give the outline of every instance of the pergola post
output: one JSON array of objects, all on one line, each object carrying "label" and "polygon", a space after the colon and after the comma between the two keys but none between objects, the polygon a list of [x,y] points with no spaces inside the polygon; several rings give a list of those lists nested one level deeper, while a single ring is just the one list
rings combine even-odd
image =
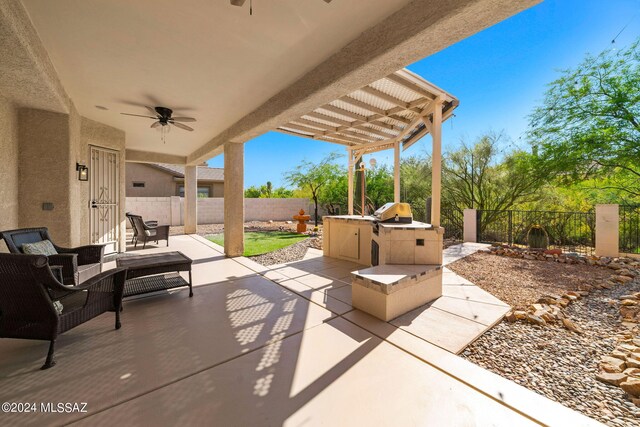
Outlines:
[{"label": "pergola post", "polygon": [[400,202],[400,142],[396,141],[394,144],[394,202]]},{"label": "pergola post", "polygon": [[354,171],[354,155],[353,150],[347,149],[348,155],[348,215],[353,215],[354,205],[353,183]]},{"label": "pergola post", "polygon": [[228,142],[224,144],[224,246],[225,256],[232,257],[242,256],[244,252],[244,230],[243,232],[245,214],[244,213],[244,143]]},{"label": "pergola post", "polygon": [[431,222],[433,226],[440,226],[441,192],[441,178],[442,156],[441,146],[442,110],[442,99],[438,98],[435,103],[432,116],[433,118],[431,127],[432,143],[432,191]]},{"label": "pergola post", "polygon": [[184,182],[184,230],[185,234],[195,234],[197,231],[197,166],[193,165],[188,165],[185,167]]}]

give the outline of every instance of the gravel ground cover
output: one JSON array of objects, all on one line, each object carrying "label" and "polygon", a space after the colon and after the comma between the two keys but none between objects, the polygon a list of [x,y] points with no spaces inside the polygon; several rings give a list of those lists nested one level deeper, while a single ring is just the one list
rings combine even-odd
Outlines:
[{"label": "gravel ground cover", "polygon": [[498,256],[483,252],[478,252],[446,266],[451,270],[474,283],[511,306],[515,309],[524,308],[536,302],[538,298],[545,294],[561,294],[565,292],[578,290],[578,286],[584,284],[593,285],[609,278],[614,273],[610,269],[579,264],[572,265],[534,260],[528,260]]},{"label": "gravel ground cover", "polygon": [[[640,410],[620,388],[596,380],[599,361],[616,347],[619,335],[629,331],[620,321],[618,301],[620,296],[640,291],[640,280],[636,280],[610,289],[593,290],[589,295],[574,302],[565,309],[565,313],[583,330],[583,334],[574,333],[556,324],[542,327],[523,322],[510,323],[502,322],[482,336],[462,353],[462,357],[534,391],[610,426],[640,426]],[[525,306],[532,303],[543,294],[575,290],[580,283],[592,283],[609,277],[612,273],[610,269],[584,265],[569,265],[543,261],[516,259],[482,253],[478,253],[451,264],[452,270],[513,306]]]}]

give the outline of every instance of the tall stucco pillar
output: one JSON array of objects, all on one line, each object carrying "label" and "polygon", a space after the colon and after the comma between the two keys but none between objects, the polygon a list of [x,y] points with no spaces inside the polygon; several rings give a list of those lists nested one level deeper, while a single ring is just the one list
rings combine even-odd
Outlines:
[{"label": "tall stucco pillar", "polygon": [[225,255],[231,257],[242,256],[244,252],[244,235],[243,230],[245,213],[244,215],[244,144],[240,143],[227,142],[224,146],[224,245]]},{"label": "tall stucco pillar", "polygon": [[598,204],[595,210],[596,217],[595,244],[596,255],[600,256],[615,257],[619,256],[619,205],[615,204]]},{"label": "tall stucco pillar", "polygon": [[184,196],[185,203],[184,206],[184,230],[185,234],[195,234],[197,231],[197,166],[185,166],[185,173]]},{"label": "tall stucco pillar", "polygon": [[477,209],[464,209],[463,214],[463,242],[477,242]]}]

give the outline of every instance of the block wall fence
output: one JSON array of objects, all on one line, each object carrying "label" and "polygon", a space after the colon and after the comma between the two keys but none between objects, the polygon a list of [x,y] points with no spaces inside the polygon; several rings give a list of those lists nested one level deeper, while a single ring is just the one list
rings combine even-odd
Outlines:
[{"label": "block wall fence", "polygon": [[[298,213],[301,208],[308,213],[313,211],[313,205],[305,198],[244,198],[245,221],[265,221],[272,220],[276,221],[293,220],[292,217]],[[184,198],[175,196],[171,197],[126,197],[126,212],[130,212],[141,216],[145,219],[156,220],[161,224],[166,224],[174,226],[184,225]],[[197,201],[197,218],[198,224],[220,224],[224,222],[224,198],[204,198]],[[131,226],[127,222],[127,227]]]}]

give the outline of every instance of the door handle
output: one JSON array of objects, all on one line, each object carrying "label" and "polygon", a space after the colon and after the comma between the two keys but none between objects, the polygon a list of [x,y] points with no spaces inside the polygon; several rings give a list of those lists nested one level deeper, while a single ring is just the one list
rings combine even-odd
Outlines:
[{"label": "door handle", "polygon": [[96,209],[98,208],[97,203],[97,201],[95,200],[91,200],[90,205],[91,208]]}]

